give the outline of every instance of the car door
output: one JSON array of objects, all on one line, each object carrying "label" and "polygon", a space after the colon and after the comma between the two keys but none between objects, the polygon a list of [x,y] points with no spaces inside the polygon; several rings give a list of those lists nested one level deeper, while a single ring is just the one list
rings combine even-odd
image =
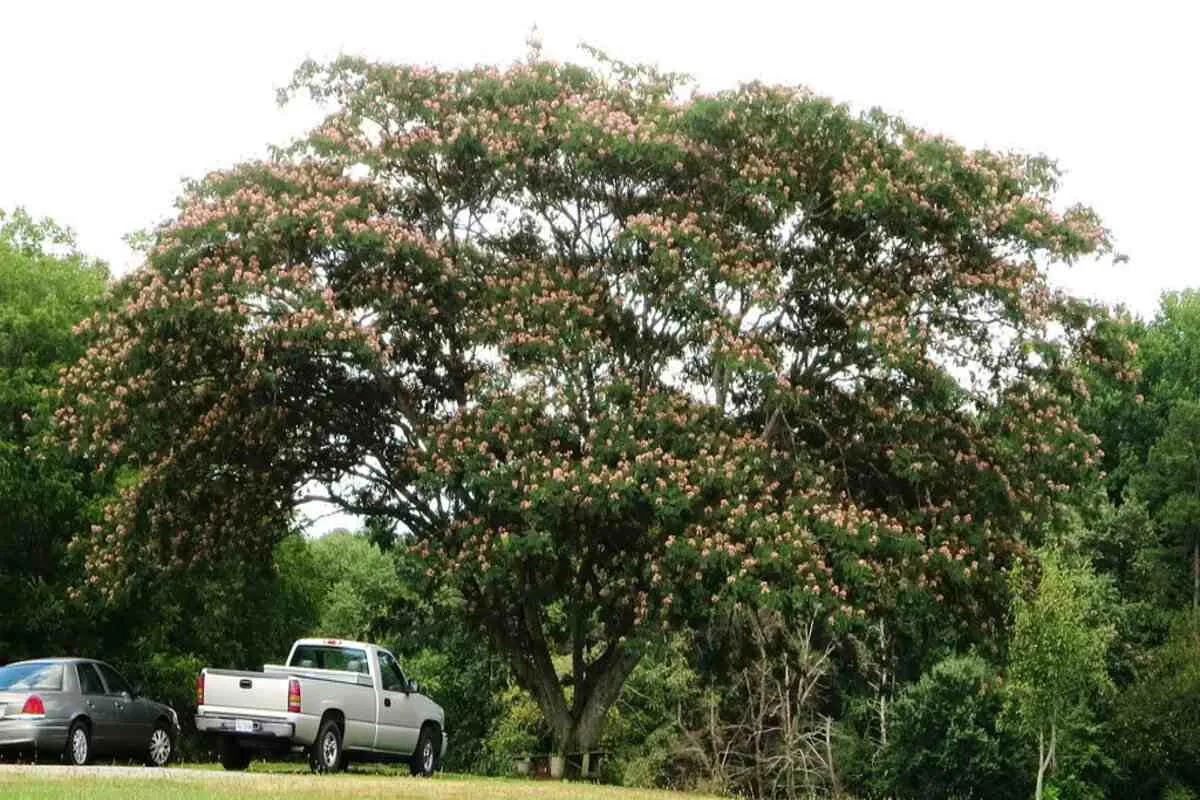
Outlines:
[{"label": "car door", "polygon": [[407,691],[408,682],[394,657],[385,651],[380,651],[378,656],[381,687],[378,696],[376,749],[394,754],[411,754],[416,748],[416,735],[411,729],[411,710]]},{"label": "car door", "polygon": [[114,747],[124,752],[139,753],[148,746],[153,724],[146,702],[135,697],[132,687],[121,674],[108,664],[97,662],[96,666],[104,680],[106,687],[106,695],[112,700],[115,720],[116,736]]},{"label": "car door", "polygon": [[79,683],[83,709],[91,722],[92,752],[113,752],[120,749],[120,733],[113,701],[107,694],[104,683],[95,665],[90,662],[78,662],[75,666]]}]

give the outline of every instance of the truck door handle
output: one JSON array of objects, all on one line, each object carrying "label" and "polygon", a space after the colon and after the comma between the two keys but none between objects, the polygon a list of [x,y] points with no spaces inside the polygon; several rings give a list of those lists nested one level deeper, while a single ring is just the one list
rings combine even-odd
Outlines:
[{"label": "truck door handle", "polygon": [[391,700],[390,698],[386,698],[385,697],[384,702],[385,707],[390,707],[391,705]]},{"label": "truck door handle", "polygon": [[239,688],[244,689],[248,689],[252,688],[253,682],[249,679],[241,679],[239,682]]}]

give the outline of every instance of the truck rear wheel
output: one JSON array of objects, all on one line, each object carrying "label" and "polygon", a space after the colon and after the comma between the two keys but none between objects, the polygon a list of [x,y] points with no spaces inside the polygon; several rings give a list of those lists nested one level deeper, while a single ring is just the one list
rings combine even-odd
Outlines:
[{"label": "truck rear wheel", "polygon": [[249,766],[251,759],[250,753],[241,747],[233,737],[223,736],[219,740],[218,749],[220,762],[225,770],[234,771],[244,770]]},{"label": "truck rear wheel", "polygon": [[336,720],[328,719],[322,723],[315,741],[310,750],[310,766],[314,772],[323,773],[334,773],[342,770],[345,763],[342,748],[342,732]]}]

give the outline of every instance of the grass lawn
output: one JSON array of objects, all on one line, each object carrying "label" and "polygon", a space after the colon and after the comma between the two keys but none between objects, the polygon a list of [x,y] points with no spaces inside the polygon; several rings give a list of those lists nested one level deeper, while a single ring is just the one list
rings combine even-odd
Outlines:
[{"label": "grass lawn", "polygon": [[247,775],[232,775],[209,769],[210,765],[197,765],[191,774],[172,773],[159,777],[130,777],[118,770],[110,774],[73,774],[68,771],[11,772],[0,769],[0,798],[15,800],[221,800],[248,798],[255,800],[376,798],[451,800],[544,798],[548,800],[667,800],[684,796],[674,793],[568,783],[506,779],[488,779],[444,774],[428,780],[410,778],[405,769],[363,767],[361,771],[335,776],[316,776],[296,765],[255,766]]}]

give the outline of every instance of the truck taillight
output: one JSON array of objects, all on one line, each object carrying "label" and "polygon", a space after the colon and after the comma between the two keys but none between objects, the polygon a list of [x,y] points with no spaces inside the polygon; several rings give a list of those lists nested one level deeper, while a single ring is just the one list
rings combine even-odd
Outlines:
[{"label": "truck taillight", "polygon": [[21,714],[38,715],[44,715],[45,711],[44,704],[41,698],[37,695],[32,695],[26,699],[22,709]]},{"label": "truck taillight", "polygon": [[290,678],[288,685],[288,705],[287,709],[289,713],[300,713],[301,709],[301,691],[299,678]]},{"label": "truck taillight", "polygon": [[196,682],[196,701],[198,706],[205,704],[205,675],[202,671],[197,677]]}]

